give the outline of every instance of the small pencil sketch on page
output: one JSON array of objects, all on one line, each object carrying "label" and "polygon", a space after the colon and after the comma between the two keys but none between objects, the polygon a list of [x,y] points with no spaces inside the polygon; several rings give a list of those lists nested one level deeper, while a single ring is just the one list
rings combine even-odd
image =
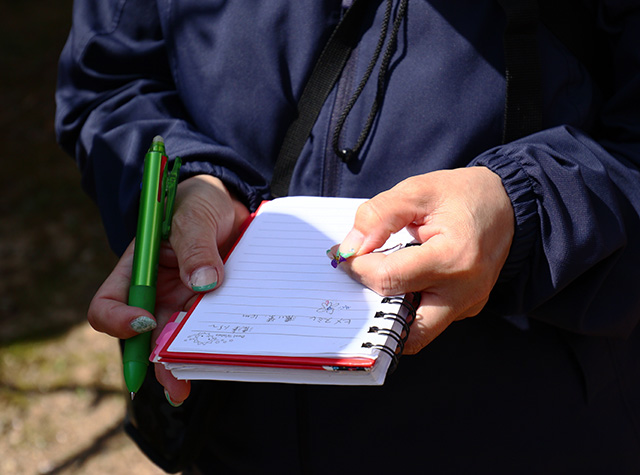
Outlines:
[{"label": "small pencil sketch on page", "polygon": [[326,300],[322,302],[321,307],[316,310],[317,313],[326,313],[330,315],[334,313],[334,311],[339,310],[348,310],[350,307],[347,305],[340,305],[339,303],[335,303],[330,300]]}]

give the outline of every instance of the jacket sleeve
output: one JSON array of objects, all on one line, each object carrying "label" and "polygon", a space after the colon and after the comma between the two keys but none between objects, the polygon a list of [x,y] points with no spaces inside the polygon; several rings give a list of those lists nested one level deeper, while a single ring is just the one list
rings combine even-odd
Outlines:
[{"label": "jacket sleeve", "polygon": [[267,184],[263,177],[229,148],[200,133],[192,124],[180,101],[172,76],[155,2],[144,0],[134,2],[121,0],[77,0],[74,4],[72,29],[60,58],[57,93],[56,130],[58,141],[65,151],[75,157],[82,174],[83,188],[98,204],[111,246],[120,255],[134,235],[144,155],[154,136],[161,135],[165,138],[169,157],[181,156],[184,162],[180,178],[202,173],[216,175],[252,209],[267,195]]},{"label": "jacket sleeve", "polygon": [[627,337],[640,319],[640,113],[640,9],[635,1],[609,2],[600,20],[600,27],[607,32],[613,65],[611,73],[615,87],[604,103],[597,126],[589,134],[567,126],[553,128],[488,151],[475,159],[471,165],[485,165],[500,175],[513,204],[516,217],[516,233],[510,254],[489,306],[503,314],[523,314],[578,333],[614,337]]}]

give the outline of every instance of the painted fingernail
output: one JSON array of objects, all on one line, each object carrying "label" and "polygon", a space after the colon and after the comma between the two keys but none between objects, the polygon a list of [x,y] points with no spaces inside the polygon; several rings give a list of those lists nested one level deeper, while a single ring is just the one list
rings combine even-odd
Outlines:
[{"label": "painted fingernail", "polygon": [[191,274],[190,283],[192,290],[198,292],[202,292],[210,290],[216,287],[218,279],[218,277],[216,269],[212,267],[203,267],[196,270]]},{"label": "painted fingernail", "polygon": [[365,236],[360,231],[356,229],[352,229],[347,235],[343,241],[340,245],[339,249],[336,254],[338,257],[342,257],[346,259],[350,258],[358,252],[362,245],[364,241]]},{"label": "painted fingernail", "polygon": [[351,257],[355,254],[354,250],[344,254],[338,250],[334,250],[335,246],[334,247],[326,251],[327,255],[331,260],[331,264],[333,268],[337,268],[339,264],[346,261],[350,257]]},{"label": "painted fingernail", "polygon": [[357,251],[353,248],[352,248],[345,252],[338,250],[336,254],[336,255],[346,260],[347,259],[353,256],[356,252]]},{"label": "painted fingernail", "polygon": [[335,255],[332,259],[331,264],[333,268],[337,268],[341,263],[346,261],[346,257],[342,256],[338,250]]},{"label": "painted fingernail", "polygon": [[185,401],[177,403],[172,400],[170,396],[168,391],[165,389],[164,391],[165,397],[169,404],[173,407],[180,407],[183,403]]},{"label": "painted fingernail", "polygon": [[140,333],[145,333],[152,330],[156,328],[157,324],[155,320],[146,316],[141,316],[136,318],[130,322],[130,326],[135,332]]}]

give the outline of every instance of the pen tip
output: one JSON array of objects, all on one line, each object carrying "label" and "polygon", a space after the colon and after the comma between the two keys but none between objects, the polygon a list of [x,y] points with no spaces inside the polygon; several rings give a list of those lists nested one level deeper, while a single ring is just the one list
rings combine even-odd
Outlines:
[{"label": "pen tip", "polygon": [[161,142],[159,143],[164,143],[164,140],[162,136],[158,135],[154,137],[152,141],[154,143]]},{"label": "pen tip", "polygon": [[132,392],[130,393],[131,399],[133,401],[135,396],[135,392]]}]

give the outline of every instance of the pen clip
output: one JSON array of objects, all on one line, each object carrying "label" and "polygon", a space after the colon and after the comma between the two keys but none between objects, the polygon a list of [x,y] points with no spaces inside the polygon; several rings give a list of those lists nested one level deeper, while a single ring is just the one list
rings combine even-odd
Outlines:
[{"label": "pen clip", "polygon": [[171,224],[178,182],[179,171],[182,163],[181,157],[176,157],[173,164],[171,171],[167,176],[166,183],[166,197],[165,212],[162,224],[162,239],[167,240],[169,236],[171,228]]}]

